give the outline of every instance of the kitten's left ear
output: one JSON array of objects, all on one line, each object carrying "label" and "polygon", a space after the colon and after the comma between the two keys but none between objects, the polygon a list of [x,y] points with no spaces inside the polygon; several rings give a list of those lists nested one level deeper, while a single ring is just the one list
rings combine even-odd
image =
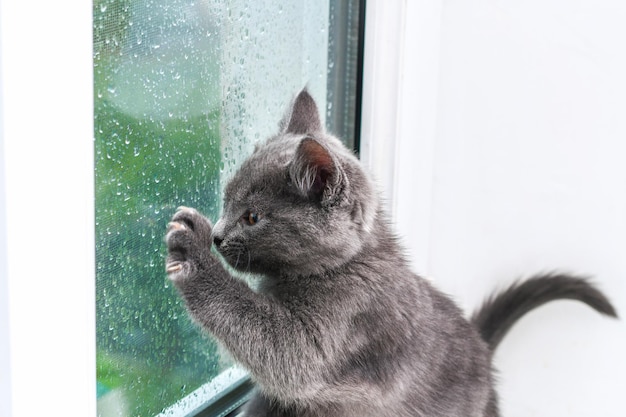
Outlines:
[{"label": "kitten's left ear", "polygon": [[289,173],[292,181],[298,188],[302,195],[317,200],[324,206],[330,206],[337,202],[344,188],[346,179],[341,168],[335,160],[329,150],[317,141],[311,138],[304,138],[298,146],[294,159],[289,168]]},{"label": "kitten's left ear", "polygon": [[293,102],[282,123],[284,132],[296,134],[311,134],[322,131],[322,127],[317,106],[313,98],[305,88],[297,95]]}]

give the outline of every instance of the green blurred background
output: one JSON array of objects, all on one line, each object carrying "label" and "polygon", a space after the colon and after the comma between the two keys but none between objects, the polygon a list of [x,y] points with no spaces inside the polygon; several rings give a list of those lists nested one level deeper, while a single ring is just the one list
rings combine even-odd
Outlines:
[{"label": "green blurred background", "polygon": [[168,221],[178,205],[194,206],[215,220],[218,212],[221,157],[219,136],[220,118],[216,97],[219,75],[215,57],[217,33],[207,29],[207,22],[196,22],[188,10],[194,4],[187,1],[154,2],[141,0],[96,0],[94,4],[94,80],[96,195],[97,362],[98,412],[100,416],[150,416],[158,413],[219,373],[228,364],[220,362],[216,345],[190,322],[178,295],[168,282],[164,270],[164,232]]}]

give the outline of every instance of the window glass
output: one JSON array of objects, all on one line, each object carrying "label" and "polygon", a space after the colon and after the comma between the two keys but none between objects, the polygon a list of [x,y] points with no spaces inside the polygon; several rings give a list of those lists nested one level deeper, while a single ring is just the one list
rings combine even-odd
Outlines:
[{"label": "window glass", "polygon": [[357,63],[354,29],[359,18],[359,2],[328,1],[288,0],[94,0],[94,75],[96,218],[97,360],[98,416],[148,416],[156,414],[208,382],[232,364],[226,355],[220,354],[217,344],[190,322],[178,295],[168,282],[164,270],[164,233],[168,220],[179,205],[195,206],[215,222],[221,206],[221,186],[254,144],[274,132],[288,102],[305,84],[326,111],[327,126],[354,144]]}]

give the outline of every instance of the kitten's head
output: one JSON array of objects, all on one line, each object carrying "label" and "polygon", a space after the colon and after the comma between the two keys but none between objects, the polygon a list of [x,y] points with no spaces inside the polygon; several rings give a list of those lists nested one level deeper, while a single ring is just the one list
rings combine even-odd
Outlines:
[{"label": "kitten's head", "polygon": [[336,138],[326,133],[321,123],[315,101],[304,89],[294,100],[281,124],[280,132],[255,149],[227,185],[225,192],[223,216],[215,225],[213,233],[215,246],[228,262],[238,270],[277,275],[308,275],[319,274],[345,264],[357,254],[368,239],[374,223],[378,203],[372,183],[353,154]]}]

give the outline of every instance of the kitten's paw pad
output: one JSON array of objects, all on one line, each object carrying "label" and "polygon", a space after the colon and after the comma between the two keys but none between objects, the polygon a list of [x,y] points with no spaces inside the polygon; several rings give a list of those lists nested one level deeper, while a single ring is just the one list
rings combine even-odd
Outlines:
[{"label": "kitten's paw pad", "polygon": [[170,280],[176,282],[181,281],[191,273],[192,269],[192,262],[194,262],[191,255],[194,245],[194,240],[191,231],[183,224],[176,222],[172,222],[168,224],[168,231],[166,237],[166,241],[168,249],[168,253],[165,264],[165,270]]},{"label": "kitten's paw pad", "polygon": [[192,244],[194,240],[193,231],[188,226],[183,223],[174,221],[168,223],[166,233],[166,241],[170,255],[180,252],[185,253]]},{"label": "kitten's paw pad", "polygon": [[[190,229],[194,232],[200,235],[201,238],[209,238],[211,233],[212,227],[210,221],[195,209],[182,206],[177,209],[177,210],[172,219],[172,223],[177,223]],[[210,243],[210,238],[206,240]]]},{"label": "kitten's paw pad", "polygon": [[188,262],[172,260],[168,257],[166,264],[166,272],[170,280],[174,282],[179,282],[183,280],[190,275],[191,269],[191,264]]},{"label": "kitten's paw pad", "polygon": [[169,224],[168,222],[165,240],[167,245],[168,253],[165,268],[169,278],[173,281],[180,281],[184,278],[193,275],[197,270],[205,268],[209,259],[211,243],[211,223],[195,209],[182,207],[177,210]]},{"label": "kitten's paw pad", "polygon": [[174,262],[166,263],[166,272],[169,274],[173,274],[179,272],[183,270],[183,263],[176,261],[172,261]]},{"label": "kitten's paw pad", "polygon": [[185,224],[177,222],[169,222],[167,226],[165,240],[168,245],[168,249],[173,249],[173,247],[177,245],[173,244],[175,240],[180,239],[181,236],[174,237],[175,233],[184,234],[189,228]]},{"label": "kitten's paw pad", "polygon": [[184,223],[174,222],[169,222],[168,224],[167,231],[168,233],[172,231],[183,230],[187,229],[187,227]]}]

